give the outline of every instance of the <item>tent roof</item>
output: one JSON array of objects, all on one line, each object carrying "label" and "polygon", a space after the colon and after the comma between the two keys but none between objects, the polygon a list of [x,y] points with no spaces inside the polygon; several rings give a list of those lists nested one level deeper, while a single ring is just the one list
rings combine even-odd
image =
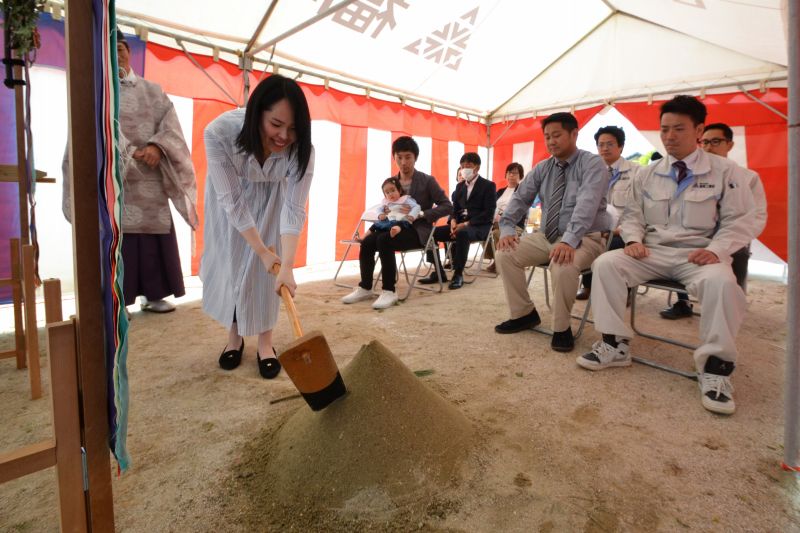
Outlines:
[{"label": "tent roof", "polygon": [[[223,49],[242,50],[254,39],[255,57],[317,73],[319,80],[330,77],[483,116],[506,116],[562,106],[584,105],[644,95],[693,90],[785,79],[787,61],[786,0],[648,0],[566,0],[546,3],[523,0],[357,0],[286,37],[286,33],[344,2],[340,0],[286,0],[278,1],[226,0],[222,10],[219,3],[184,0],[117,0],[117,10],[123,25],[139,24],[150,28],[149,39],[176,47],[175,39],[163,36],[163,30]],[[269,8],[274,8],[260,33],[256,31]],[[274,49],[258,49],[280,37]]]}]

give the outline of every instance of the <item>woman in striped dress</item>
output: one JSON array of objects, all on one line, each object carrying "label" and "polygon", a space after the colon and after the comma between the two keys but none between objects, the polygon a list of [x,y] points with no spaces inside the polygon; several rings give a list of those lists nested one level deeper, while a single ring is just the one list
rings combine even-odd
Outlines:
[{"label": "woman in striped dress", "polygon": [[[297,242],[306,218],[305,207],[313,175],[314,161],[309,108],[304,95],[297,83],[280,75],[271,75],[255,88],[245,108],[224,113],[207,126],[204,137],[208,166],[205,194],[204,251],[199,272],[203,285],[203,310],[228,329],[228,341],[218,361],[223,369],[232,370],[240,364],[244,348],[244,336],[258,335],[257,360],[261,375],[270,380],[280,372],[280,365],[274,355],[272,333],[279,311],[279,288],[285,285],[293,296],[296,289],[293,271]],[[277,276],[268,273],[275,263],[281,266]]]}]

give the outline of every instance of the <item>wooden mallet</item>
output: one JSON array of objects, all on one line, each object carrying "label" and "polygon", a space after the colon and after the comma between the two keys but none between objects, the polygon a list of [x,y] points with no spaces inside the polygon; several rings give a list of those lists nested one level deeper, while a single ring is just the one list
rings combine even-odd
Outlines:
[{"label": "wooden mallet", "polygon": [[[321,410],[346,393],[345,385],[324,335],[318,331],[313,331],[304,335],[299,321],[298,314],[291,295],[286,286],[281,286],[280,292],[295,338],[278,356],[279,361],[294,384],[313,411]],[[274,264],[271,271],[276,276],[281,268],[278,264]]]}]

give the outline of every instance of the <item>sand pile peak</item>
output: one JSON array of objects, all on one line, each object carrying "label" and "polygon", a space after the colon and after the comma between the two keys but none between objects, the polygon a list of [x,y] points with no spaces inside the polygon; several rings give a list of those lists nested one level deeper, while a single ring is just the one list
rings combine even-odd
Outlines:
[{"label": "sand pile peak", "polygon": [[319,509],[390,517],[395,509],[425,498],[459,477],[459,467],[467,456],[474,440],[474,426],[454,406],[427,386],[380,342],[374,341],[362,348],[342,373],[349,393],[320,412],[313,412],[305,406],[299,409],[270,438],[265,469],[254,474],[262,477],[263,486],[285,502],[295,502],[307,509],[310,504]]}]

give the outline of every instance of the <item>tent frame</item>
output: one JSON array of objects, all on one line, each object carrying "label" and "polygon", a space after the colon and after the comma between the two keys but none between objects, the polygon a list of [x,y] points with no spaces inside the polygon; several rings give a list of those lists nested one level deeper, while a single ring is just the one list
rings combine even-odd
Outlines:
[{"label": "tent frame", "polygon": [[799,471],[798,463],[798,425],[800,417],[800,263],[800,188],[800,29],[800,0],[789,0],[788,5],[789,82],[788,97],[788,191],[788,290],[785,389],[784,469]]},{"label": "tent frame", "polygon": [[[797,208],[800,203],[800,58],[799,46],[800,36],[800,0],[788,0],[788,75],[775,74],[746,81],[734,80],[718,84],[684,88],[620,97],[618,101],[629,101],[639,99],[650,99],[658,95],[699,92],[733,87],[741,90],[746,85],[759,82],[762,87],[768,82],[788,81],[788,167],[789,195],[788,290],[786,372],[785,391],[786,395],[785,416],[784,467],[797,470],[799,445],[798,432],[800,413],[800,266],[800,215]],[[183,41],[211,49],[216,59],[221,51],[243,58],[248,57],[253,61],[273,66],[273,71],[281,69],[296,73],[298,77],[306,75],[322,79],[326,88],[332,82],[360,90],[397,99],[403,104],[411,102],[427,107],[432,111],[441,110],[478,118],[489,126],[496,119],[495,112],[483,113],[412,94],[408,94],[372,84],[357,82],[294,66],[281,64],[256,58],[255,54],[310,25],[350,2],[345,0],[276,38],[257,46],[255,42],[277,1],[273,0],[267,8],[259,28],[247,44],[247,51],[256,46],[251,52],[220,47],[199,39],[177,34],[123,17],[118,20],[122,25],[134,27],[138,33],[146,38],[147,31],[173,38],[179,43]],[[83,258],[91,258],[98,253],[76,253],[82,260],[76,260],[76,294],[78,286],[90,286]],[[93,147],[94,133],[71,124],[71,133],[91,133],[91,135],[72,135],[76,145],[79,139],[82,147]],[[93,329],[84,324],[84,334],[80,336],[81,350],[86,344],[88,358],[91,349],[88,345],[90,331],[102,332],[101,324],[92,320]],[[96,211],[96,186],[92,197],[89,190],[82,189],[73,191],[73,199],[78,198],[86,200],[84,208],[93,202]],[[87,227],[79,229],[76,225],[74,230],[76,249],[79,244],[82,250],[87,242],[79,238],[79,234],[86,238],[92,229]],[[600,101],[573,102],[572,108],[603,104],[612,104],[612,100]],[[82,309],[88,323],[89,307],[83,297],[78,301],[79,324]],[[85,123],[75,112],[81,108],[80,103],[70,100],[71,118]],[[79,94],[80,81],[76,75],[69,82],[70,94]],[[610,16],[623,13],[627,16],[633,16],[615,8],[609,0],[602,0],[613,12],[599,24],[606,22]],[[94,222],[88,210],[81,218],[84,224],[96,224],[96,212]],[[77,48],[77,39],[68,33],[68,47]],[[50,0],[47,5],[62,10],[65,4]],[[530,110],[533,116],[551,109]],[[82,5],[86,0],[73,0],[72,5]],[[97,268],[94,262],[92,278],[97,277]],[[85,94],[92,94],[84,81]],[[80,153],[76,146],[70,146],[73,153]],[[514,113],[513,118],[518,119],[521,113]],[[96,403],[104,406],[104,398]],[[90,48],[82,47],[83,52],[89,52]],[[104,454],[108,452],[103,441]],[[563,105],[552,109],[565,109]],[[98,376],[87,375],[90,380]],[[526,86],[536,80],[540,73]],[[491,146],[487,138],[487,148]],[[79,157],[72,160],[78,163]],[[98,413],[91,413],[95,418]],[[245,67],[245,78],[248,71]]]}]

